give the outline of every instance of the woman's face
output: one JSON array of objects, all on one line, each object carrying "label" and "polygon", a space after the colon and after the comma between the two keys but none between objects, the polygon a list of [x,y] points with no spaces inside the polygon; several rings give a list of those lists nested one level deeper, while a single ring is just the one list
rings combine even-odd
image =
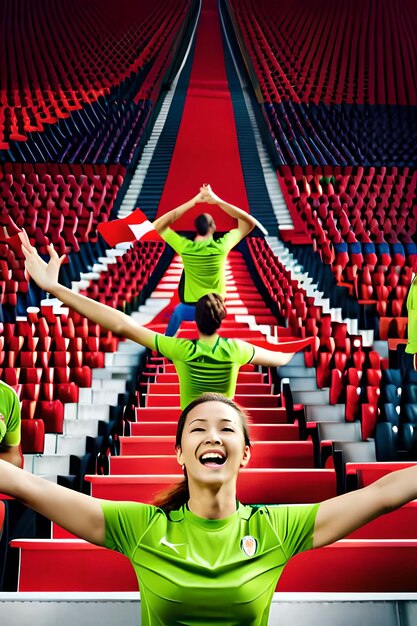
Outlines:
[{"label": "woman's face", "polygon": [[181,441],[181,447],[177,448],[177,459],[180,464],[185,466],[189,480],[206,484],[222,484],[232,479],[236,480],[239,468],[246,465],[250,457],[250,448],[245,443],[241,417],[232,407],[218,401],[209,401],[194,407],[187,416],[185,423]]}]

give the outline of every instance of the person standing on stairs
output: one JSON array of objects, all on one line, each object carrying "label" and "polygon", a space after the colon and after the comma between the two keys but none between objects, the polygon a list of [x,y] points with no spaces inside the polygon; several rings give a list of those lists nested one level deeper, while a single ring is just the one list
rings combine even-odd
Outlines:
[{"label": "person standing on stairs", "polygon": [[[257,226],[263,228],[253,217],[241,209],[223,200],[212,191],[211,187],[208,183],[200,188],[200,194],[191,200],[170,211],[153,222],[154,227],[160,235],[182,258],[184,269],[179,286],[179,294],[180,302],[175,309],[168,324],[165,334],[173,337],[183,321],[194,321],[196,303],[203,296],[209,293],[217,293],[224,298],[226,294],[225,264],[228,253],[234,247]],[[204,202],[209,204],[216,205],[226,213],[237,220],[237,227],[229,231],[218,239],[214,239],[216,225],[212,216],[207,213],[200,214],[195,220],[195,226],[197,234],[194,240],[181,236],[169,227],[199,202]]]},{"label": "person standing on stairs", "polygon": [[229,397],[234,397],[239,367],[246,363],[275,367],[288,364],[295,351],[310,345],[315,341],[314,337],[293,342],[288,346],[284,344],[272,345],[270,349],[237,339],[227,339],[219,336],[217,332],[226,314],[223,298],[217,294],[207,294],[199,299],[196,306],[196,319],[199,335],[197,340],[191,340],[165,336],[138,324],[128,315],[80,294],[76,293],[60,284],[58,280],[60,265],[65,257],[59,257],[52,245],[48,246],[50,257],[49,263],[44,262],[31,244],[25,231],[20,234],[25,261],[25,268],[39,286],[52,294],[67,306],[114,333],[132,340],[152,350],[157,350],[174,362],[180,381],[180,401],[182,409],[206,391],[217,391]]}]

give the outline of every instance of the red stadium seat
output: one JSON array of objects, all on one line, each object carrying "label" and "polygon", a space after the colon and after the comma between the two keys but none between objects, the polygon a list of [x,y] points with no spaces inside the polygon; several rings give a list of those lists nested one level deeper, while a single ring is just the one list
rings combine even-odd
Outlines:
[{"label": "red stadium seat", "polygon": [[[139,421],[130,423],[130,437],[120,437],[121,446],[125,446],[126,454],[135,454],[134,447],[129,447],[134,445],[134,436],[168,436],[175,437],[177,426],[177,421],[163,422],[155,422]],[[250,423],[250,432],[251,440],[255,441],[295,441],[299,439],[299,428],[297,424],[266,424]]]},{"label": "red stadium seat", "polygon": [[[384,593],[415,592],[417,588],[417,540],[343,540],[324,548],[304,552],[292,558],[285,567],[277,586],[277,592],[335,592]],[[137,578],[128,559],[116,552],[78,540],[38,540],[18,539],[11,542],[12,547],[20,549],[19,592],[97,592],[125,592],[138,590]],[[56,568],[57,561],[61,567]]]},{"label": "red stadium seat", "polygon": [[[334,470],[302,469],[247,469],[241,473],[238,483],[237,498],[245,504],[254,503],[274,504],[279,503],[315,502],[336,496],[336,478]],[[86,481],[90,482],[92,495],[97,497],[116,500],[138,500],[151,503],[158,492],[163,490],[180,479],[180,475],[140,476],[91,476],[86,476]]]}]

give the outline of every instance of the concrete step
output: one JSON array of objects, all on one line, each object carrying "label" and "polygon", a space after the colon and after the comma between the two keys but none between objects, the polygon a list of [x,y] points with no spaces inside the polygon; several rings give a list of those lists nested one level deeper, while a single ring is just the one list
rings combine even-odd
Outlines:
[{"label": "concrete step", "polygon": [[134,354],[114,353],[105,353],[105,366],[108,367],[118,366],[129,367],[137,367],[139,360],[139,355],[135,353]]},{"label": "concrete step", "polygon": [[95,437],[98,435],[98,418],[93,418],[91,419],[83,419],[69,420],[64,423],[64,434],[70,436],[74,436],[79,435]]},{"label": "concrete step", "polygon": [[111,389],[102,388],[100,389],[84,388],[80,389],[79,406],[86,404],[90,405],[91,404],[96,405],[105,404],[113,406],[118,406],[118,398],[119,392]]},{"label": "concrete step", "polygon": [[329,404],[329,388],[312,391],[296,391],[292,392],[292,395],[294,403],[307,404],[320,404],[325,405]]},{"label": "concrete step", "polygon": [[56,454],[61,455],[74,455],[81,456],[86,453],[86,437],[82,435],[75,436],[71,436],[59,435],[57,438]]},{"label": "concrete step", "polygon": [[48,455],[57,453],[56,452],[57,439],[58,435],[54,433],[47,433],[45,434],[44,445],[44,454]]},{"label": "concrete step", "polygon": [[[300,366],[305,367],[305,364],[304,355],[302,351],[295,353],[289,364],[285,367],[291,366],[292,367],[296,366],[298,367]],[[282,371],[282,368],[280,368],[280,371]]]},{"label": "concrete step", "polygon": [[126,389],[126,379],[106,379],[108,380],[100,379],[94,379],[92,382],[92,390],[104,390],[111,391],[119,393],[125,393]]},{"label": "concrete step", "polygon": [[321,422],[326,421],[335,422],[345,422],[345,404],[338,404],[336,405],[305,405],[306,421]]},{"label": "concrete step", "polygon": [[354,422],[319,422],[317,426],[320,440],[343,441],[361,441],[362,438],[361,425],[360,421]]},{"label": "concrete step", "polygon": [[282,366],[278,368],[278,374],[281,378],[286,377],[293,379],[294,378],[309,378],[316,379],[316,372],[315,368],[307,368],[301,365],[293,365],[293,359],[288,365]]},{"label": "concrete step", "polygon": [[318,391],[318,389],[315,377],[295,377],[290,380],[290,385],[292,393],[296,392],[311,391]]},{"label": "concrete step", "polygon": [[93,369],[93,380],[96,379],[108,380],[113,379],[128,379],[133,376],[135,371],[135,367],[127,366],[108,366],[110,367]]},{"label": "concrete step", "polygon": [[78,403],[68,403],[64,404],[64,424],[68,421],[75,420],[77,419],[78,405]]},{"label": "concrete step", "polygon": [[84,405],[79,405],[77,415],[77,420],[89,420],[94,419],[102,421],[108,422],[110,418],[110,406],[107,404],[86,404]]},{"label": "concrete step", "polygon": [[25,469],[34,474],[43,476],[46,475],[69,475],[69,455],[47,455],[25,455]]},{"label": "concrete step", "polygon": [[[64,423],[72,424],[74,422],[87,420],[104,421],[109,421],[110,411],[110,406],[107,404],[86,404],[68,403],[64,405]],[[69,426],[69,428],[77,428],[74,426]]]},{"label": "concrete step", "polygon": [[125,340],[127,341],[120,342],[118,346],[118,351],[114,354],[130,354],[132,355],[143,354],[146,352],[146,348],[136,342],[129,340]]}]

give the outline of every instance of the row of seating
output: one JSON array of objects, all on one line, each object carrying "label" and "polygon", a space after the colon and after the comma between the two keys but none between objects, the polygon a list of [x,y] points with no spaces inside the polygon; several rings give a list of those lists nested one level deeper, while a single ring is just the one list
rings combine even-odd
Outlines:
[{"label": "row of seating", "polygon": [[[3,380],[15,388],[22,403],[23,453],[42,453],[44,448],[44,434],[50,432],[63,433],[64,404],[79,402],[80,387],[92,388],[92,369],[105,367],[105,353],[117,351],[119,338],[78,314],[65,308],[56,311],[52,306],[45,304],[38,308],[29,309],[26,320],[19,320],[14,323],[2,323],[0,327],[0,367]],[[126,265],[134,263],[140,271],[130,278],[135,290],[135,295],[139,294],[147,283],[161,256],[164,247],[163,243],[137,243],[122,257],[118,257],[114,265],[123,275],[123,257]],[[119,296],[110,304],[123,308],[131,298],[132,293]],[[105,272],[107,284],[113,289],[112,280],[117,281],[117,272]],[[91,280],[91,285],[102,283],[103,278]]]},{"label": "row of seating", "polygon": [[239,32],[258,80],[263,99],[267,101],[278,102],[291,99],[295,102],[338,104],[342,102],[364,104],[415,105],[417,101],[417,89],[409,86],[409,76],[413,73],[414,61],[408,44],[416,41],[411,22],[399,21],[395,5],[385,3],[382,11],[376,10],[372,3],[355,1],[352,5],[341,4],[329,6],[325,0],[312,4],[306,0],[301,0],[282,9],[265,0],[257,4],[252,0],[231,3]]},{"label": "row of seating", "polygon": [[[11,219],[21,228],[25,228],[30,238],[35,241],[39,253],[48,256],[46,245],[52,242],[59,255],[80,250],[80,244],[97,241],[96,227],[99,222],[108,220],[116,198],[124,179],[125,169],[120,165],[105,166],[100,169],[85,165],[69,165],[60,167],[51,165],[26,165],[7,163],[0,166],[0,225],[9,229],[8,235],[14,235],[15,228],[11,223]],[[28,293],[28,282],[24,272],[24,259],[19,239],[15,237],[8,237],[1,228],[0,237],[0,280],[2,285],[0,304],[16,308],[19,295]]]},{"label": "row of seating", "polygon": [[[96,4],[86,7],[80,5],[68,11],[61,7],[51,12],[37,6],[35,10],[30,2],[20,0],[16,10],[7,9],[2,13],[3,41],[4,50],[0,83],[0,149],[5,150],[9,149],[11,141],[21,142],[27,140],[30,133],[42,131],[45,125],[69,118],[74,112],[110,93],[111,88],[118,85],[133,72],[138,72],[161,52],[166,62],[167,52],[184,21],[189,8],[184,2],[179,6],[171,0],[166,0],[155,8],[150,2],[127,6],[121,17],[111,2]],[[11,36],[17,28],[20,34],[16,39]]]},{"label": "row of seating", "polygon": [[338,283],[349,286],[351,293],[361,301],[375,303],[379,316],[400,315],[412,274],[417,266],[417,246],[413,240],[416,229],[416,221],[410,209],[416,194],[417,174],[408,168],[393,168],[395,173],[387,174],[387,168],[358,168],[355,172],[351,168],[330,174],[329,168],[316,168],[309,173],[300,168],[293,170],[285,166],[280,173],[281,187],[287,191],[287,197],[306,222],[307,229],[323,262],[330,265]]},{"label": "row of seating", "polygon": [[85,105],[83,109],[74,113],[68,118],[46,126],[42,132],[32,133],[26,142],[12,142],[4,157],[0,154],[0,160],[24,161],[29,163],[52,162],[64,162],[73,163],[93,161],[99,163],[120,163],[126,166],[130,163],[146,129],[152,108],[151,100],[140,100],[136,104],[132,100],[133,96],[125,93],[143,84],[144,76],[140,73],[131,80],[126,79],[117,89],[117,94],[102,97],[91,105]]},{"label": "row of seating", "polygon": [[331,404],[346,403],[345,417],[347,421],[361,419],[364,439],[373,435],[377,419],[380,391],[381,369],[386,364],[375,350],[363,349],[361,336],[350,336],[345,322],[332,322],[329,314],[323,314],[322,308],[314,304],[314,300],[308,297],[305,291],[284,267],[262,239],[250,238],[249,247],[253,259],[273,302],[277,304],[279,311],[287,318],[289,327],[298,328],[307,336],[315,335],[320,339],[319,347],[313,347],[311,351],[305,352],[305,362],[308,367],[316,366],[316,379],[319,387],[329,387],[329,400]]},{"label": "row of seating", "polygon": [[413,107],[378,105],[339,104],[330,106],[322,103],[316,104],[288,100],[281,102],[264,102],[262,110],[265,121],[274,143],[277,161],[281,164],[300,165],[361,165],[365,166],[380,165],[406,165],[414,167],[417,165],[414,148],[417,132],[416,119]]}]

